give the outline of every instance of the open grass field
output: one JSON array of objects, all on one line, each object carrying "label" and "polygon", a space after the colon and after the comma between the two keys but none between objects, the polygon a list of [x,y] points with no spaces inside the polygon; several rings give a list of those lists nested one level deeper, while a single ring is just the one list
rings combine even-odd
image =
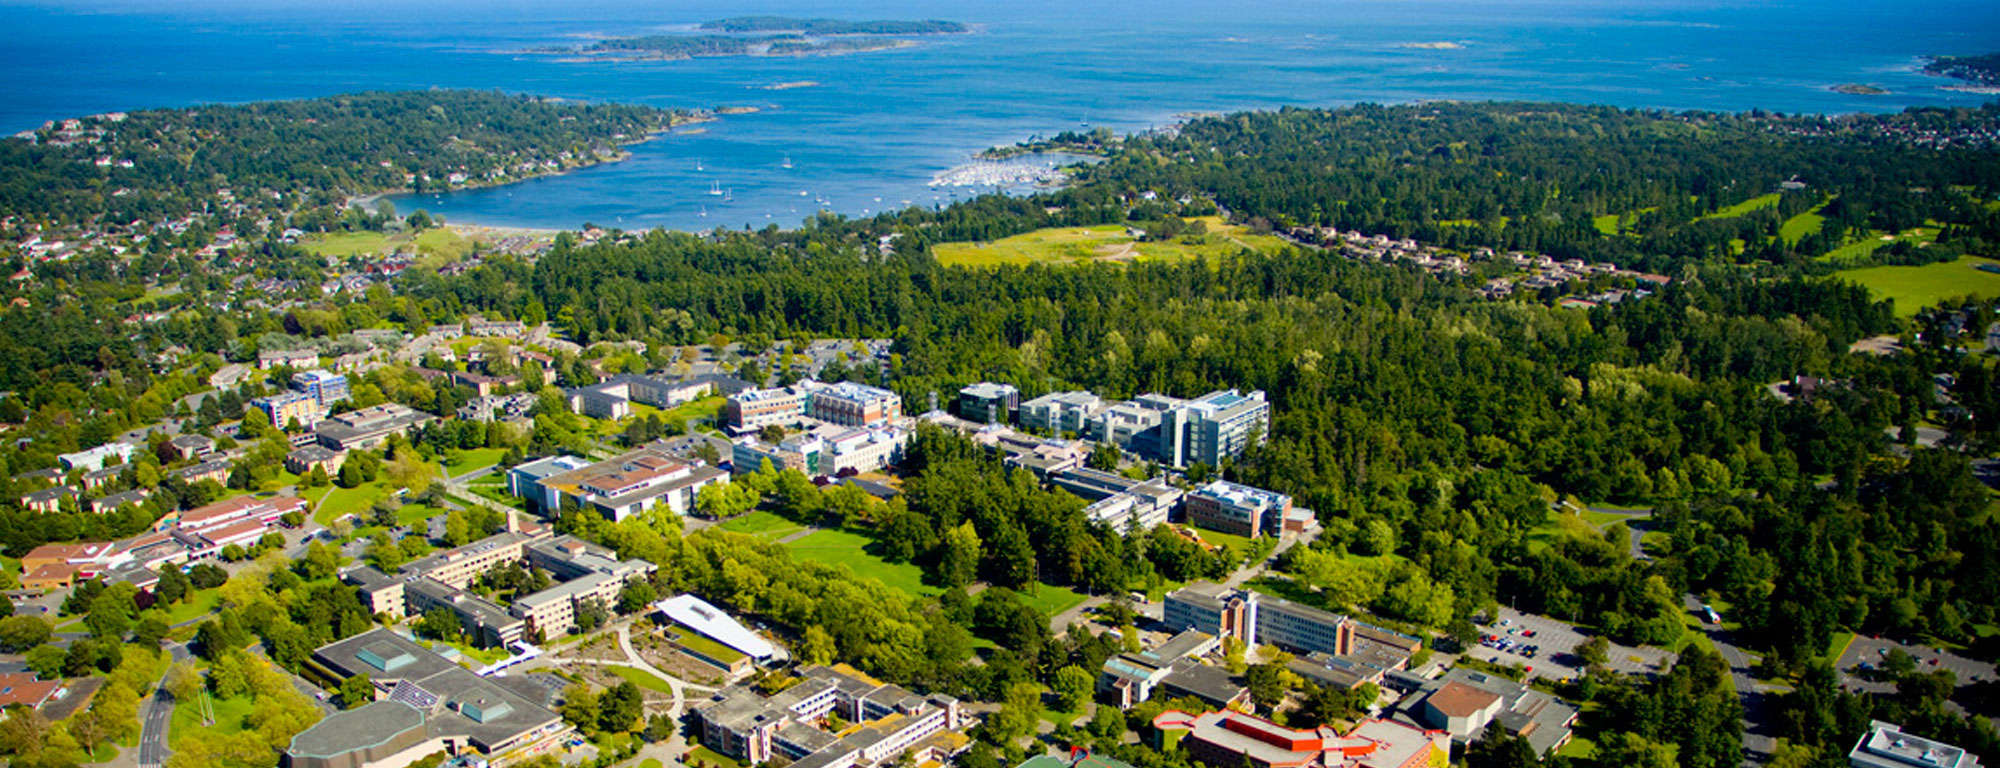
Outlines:
[{"label": "open grass field", "polygon": [[1022,592],[1022,602],[1036,608],[1051,616],[1055,616],[1076,606],[1086,599],[1085,595],[1064,587],[1045,584],[1038,584]]},{"label": "open grass field", "polygon": [[384,255],[402,250],[419,254],[456,258],[462,256],[470,250],[472,242],[450,229],[429,229],[414,235],[407,232],[392,234],[363,231],[308,236],[300,240],[299,245],[310,252],[323,256],[345,257],[359,255]]},{"label": "open grass field", "polygon": [[1775,207],[1778,203],[1780,197],[1779,193],[1768,193],[1718,210],[1700,217],[1701,220],[1739,217],[1764,208]]},{"label": "open grass field", "polygon": [[1593,226],[1601,233],[1605,235],[1617,235],[1620,220],[1620,216],[1616,214],[1606,214],[1593,217]]},{"label": "open grass field", "polygon": [[717,527],[726,531],[773,538],[780,538],[804,530],[804,526],[769,511],[759,510],[721,522]]},{"label": "open grass field", "polygon": [[1601,534],[1584,519],[1576,515],[1551,512],[1546,521],[1530,530],[1526,536],[1530,550],[1539,551],[1555,543],[1561,536],[1570,535],[1595,538]]},{"label": "open grass field", "polygon": [[685,756],[684,764],[692,766],[711,766],[715,768],[744,768],[742,763],[706,747],[697,745]]},{"label": "open grass field", "polygon": [[497,464],[506,451],[499,448],[481,448],[458,452],[450,461],[446,462],[446,469],[451,477],[457,477],[470,472]]},{"label": "open grass field", "polygon": [[1824,221],[1823,216],[1819,215],[1819,211],[1826,205],[1823,203],[1810,210],[1795,216],[1789,219],[1781,225],[1780,236],[1786,243],[1795,244],[1805,235],[1819,231]]},{"label": "open grass field", "polygon": [[313,516],[314,521],[323,526],[344,515],[361,513],[366,511],[375,501],[388,495],[389,490],[383,481],[364,484],[351,489],[335,487],[329,492]]},{"label": "open grass field", "polygon": [[1893,266],[1872,267],[1840,271],[1837,275],[1868,288],[1875,297],[1894,300],[1896,316],[1911,317],[1919,310],[1947,299],[1967,296],[1986,297],[2000,296],[2000,274],[1976,269],[1981,264],[2000,267],[2000,262],[1978,257],[1966,256],[1957,260],[1915,267]]},{"label": "open grass field", "polygon": [[934,246],[934,254],[945,265],[981,268],[1038,263],[1068,264],[1094,261],[1117,262],[1189,259],[1198,255],[1215,259],[1247,249],[1274,254],[1288,245],[1276,236],[1254,234],[1241,226],[1225,223],[1218,217],[1195,218],[1209,229],[1207,235],[1178,238],[1169,242],[1141,242],[1127,234],[1125,225],[1112,224],[1089,227],[1066,227],[1038,230],[988,243],[945,243]]},{"label": "open grass field", "polygon": [[209,697],[216,720],[212,725],[204,725],[199,710],[199,700],[177,701],[172,714],[169,729],[169,744],[185,737],[199,737],[203,734],[230,735],[244,731],[246,718],[254,709],[254,699],[248,695],[225,699]]},{"label": "open grass field", "polygon": [[914,565],[891,563],[865,551],[865,547],[873,541],[863,534],[842,530],[822,530],[785,545],[795,558],[839,566],[846,566],[860,578],[878,580],[890,587],[915,596],[929,596],[939,594],[941,589],[923,583],[921,569]]},{"label": "open grass field", "polygon": [[443,517],[448,514],[448,510],[417,504],[407,504],[399,509],[397,513],[398,525],[408,528],[422,529],[426,525],[428,520],[434,517]]}]

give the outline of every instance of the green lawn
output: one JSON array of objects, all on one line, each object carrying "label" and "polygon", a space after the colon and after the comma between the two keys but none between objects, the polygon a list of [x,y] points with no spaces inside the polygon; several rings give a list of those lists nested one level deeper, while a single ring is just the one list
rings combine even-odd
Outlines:
[{"label": "green lawn", "polygon": [[663,768],[662,764],[659,760],[652,758],[648,758],[640,763],[639,768]]},{"label": "green lawn", "polygon": [[1837,660],[1856,637],[1856,633],[1845,631],[1833,633],[1828,647],[1826,656],[1827,660]]},{"label": "green lawn", "polygon": [[1036,608],[1051,616],[1055,616],[1076,606],[1086,599],[1085,595],[1064,587],[1045,584],[1039,584],[1029,588],[1022,593],[1022,602]]},{"label": "green lawn", "polygon": [[385,481],[380,480],[350,489],[335,487],[327,494],[325,500],[313,515],[313,520],[324,527],[343,515],[363,513],[368,510],[376,500],[386,497],[390,493]]},{"label": "green lawn", "polygon": [[447,642],[439,641],[421,640],[426,647],[432,647],[446,645],[456,649],[468,659],[474,661],[476,665],[485,665],[494,663],[508,657],[510,653],[503,648],[490,648],[484,649],[476,648],[466,643],[454,641]]},{"label": "green lawn", "polygon": [[457,477],[482,468],[494,466],[506,452],[506,449],[492,448],[479,448],[459,452],[445,465],[450,477]]},{"label": "green lawn", "polygon": [[1768,193],[1718,210],[1712,213],[1704,215],[1699,219],[1715,219],[1739,217],[1760,209],[1777,206],[1780,197],[1779,193]]},{"label": "green lawn", "polygon": [[419,529],[425,526],[430,518],[448,515],[448,510],[417,504],[409,504],[400,508],[397,513],[398,525],[407,528]]},{"label": "green lawn", "polygon": [[1934,242],[1940,231],[1937,227],[1925,226],[1890,235],[1878,230],[1870,230],[1867,235],[1842,245],[1818,257],[1817,260],[1839,264],[1848,264],[1865,258],[1872,254],[1875,250],[1898,240],[1918,244]]},{"label": "green lawn", "polygon": [[722,530],[739,533],[777,538],[804,530],[804,526],[769,511],[759,510],[724,521],[717,526]]},{"label": "green lawn", "polygon": [[1593,217],[1593,224],[1598,231],[1607,236],[1618,234],[1619,228],[1620,216],[1616,214],[1606,214]]},{"label": "green lawn", "polygon": [[171,606],[165,612],[162,618],[169,626],[175,625],[201,617],[213,612],[219,606],[220,598],[219,589],[197,590],[191,599]]},{"label": "green lawn", "polygon": [[1111,224],[1088,227],[1063,227],[1038,230],[986,243],[945,243],[934,246],[933,252],[940,262],[949,266],[984,267],[1038,263],[1078,263],[1090,261],[1114,262],[1188,259],[1198,255],[1213,258],[1232,255],[1246,248],[1266,253],[1280,253],[1288,244],[1275,236],[1253,234],[1241,226],[1224,223],[1219,217],[1202,217],[1191,221],[1200,221],[1208,228],[1207,235],[1175,239],[1169,242],[1140,242],[1127,234],[1125,224]]},{"label": "green lawn", "polygon": [[662,693],[671,693],[672,689],[666,680],[643,670],[628,667],[614,666],[606,666],[605,670],[614,675],[629,681],[641,688]]},{"label": "green lawn", "polygon": [[1588,760],[1595,755],[1595,745],[1593,741],[1573,734],[1571,740],[1561,748],[1557,750],[1555,754],[1574,760]]},{"label": "green lawn", "polygon": [[719,415],[725,404],[725,397],[715,396],[691,401],[663,412],[662,419],[669,422],[676,421],[686,422],[698,419],[714,419]]},{"label": "green lawn", "polygon": [[1806,212],[1797,215],[1784,222],[1780,230],[1780,236],[1786,243],[1795,244],[1804,236],[1811,233],[1819,232],[1825,218],[1818,213],[1826,205],[1823,203]]},{"label": "green lawn", "polygon": [[1628,516],[1610,512],[1604,512],[1590,509],[1586,509],[1581,512],[1581,516],[1584,521],[1598,527],[1605,527],[1615,523],[1630,520]]},{"label": "green lawn", "polygon": [[721,643],[710,639],[690,629],[676,624],[667,632],[667,637],[674,642],[707,658],[726,664],[732,664],[745,657],[744,653]]},{"label": "green lawn", "polygon": [[687,755],[684,761],[687,766],[707,766],[711,768],[745,768],[741,762],[705,747],[696,745]]},{"label": "green lawn", "polygon": [[931,596],[942,592],[939,588],[923,584],[922,570],[915,565],[890,563],[865,551],[864,547],[873,542],[867,535],[845,530],[821,530],[785,545],[795,558],[848,567],[859,578],[879,580],[890,587],[915,596]]},{"label": "green lawn", "polygon": [[199,700],[177,701],[171,717],[168,743],[187,737],[203,734],[230,735],[245,730],[245,719],[254,709],[254,699],[248,695],[225,699],[209,697],[216,720],[212,725],[203,725],[199,710]]},{"label": "green lawn", "polygon": [[1956,261],[1931,264],[1917,267],[1883,266],[1840,271],[1837,275],[1868,288],[1875,297],[1894,300],[1896,316],[1911,317],[1919,310],[1945,300],[1967,296],[1986,297],[2000,296],[2000,274],[1975,269],[1979,264],[2000,266],[2000,261],[1965,255]]}]

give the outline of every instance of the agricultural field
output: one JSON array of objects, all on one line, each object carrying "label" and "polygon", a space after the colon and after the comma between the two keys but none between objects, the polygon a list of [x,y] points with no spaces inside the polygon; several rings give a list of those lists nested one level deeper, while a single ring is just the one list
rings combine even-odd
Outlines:
[{"label": "agricultural field", "polygon": [[1966,255],[1957,260],[1920,266],[1884,266],[1845,270],[1835,274],[1840,277],[1867,287],[1875,297],[1894,300],[1896,316],[1911,317],[1919,310],[1947,299],[1967,296],[2000,297],[2000,275],[1976,268],[1984,264],[2000,270],[2000,261]]},{"label": "agricultural field", "polygon": [[988,243],[942,243],[933,248],[938,260],[945,265],[982,268],[1039,263],[1068,264],[1090,262],[1176,261],[1200,256],[1214,258],[1232,255],[1246,249],[1273,254],[1288,247],[1278,236],[1253,234],[1245,227],[1224,223],[1219,217],[1193,218],[1207,227],[1207,234],[1180,238],[1167,242],[1141,242],[1128,234],[1126,225],[1113,224],[1088,227],[1066,227],[1038,230]]}]

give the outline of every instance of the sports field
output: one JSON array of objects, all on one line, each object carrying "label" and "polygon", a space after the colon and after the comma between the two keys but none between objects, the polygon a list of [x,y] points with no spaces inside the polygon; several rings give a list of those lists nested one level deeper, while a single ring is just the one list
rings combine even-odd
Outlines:
[{"label": "sports field", "polygon": [[1288,244],[1273,235],[1252,234],[1247,228],[1222,222],[1219,217],[1195,218],[1209,229],[1206,235],[1180,237],[1168,242],[1140,242],[1128,233],[1126,225],[1112,224],[1084,227],[1066,227],[1042,229],[987,243],[941,243],[932,250],[940,262],[949,266],[986,267],[1040,263],[1068,264],[1096,261],[1114,263],[1187,259],[1198,255],[1215,259],[1248,249],[1272,254],[1283,250]]}]

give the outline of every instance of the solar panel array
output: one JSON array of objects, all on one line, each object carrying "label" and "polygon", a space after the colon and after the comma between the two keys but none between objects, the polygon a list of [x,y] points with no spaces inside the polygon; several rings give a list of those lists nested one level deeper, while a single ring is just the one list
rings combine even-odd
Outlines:
[{"label": "solar panel array", "polygon": [[435,707],[439,700],[438,696],[409,681],[401,681],[392,689],[389,699],[393,701],[399,701],[410,705],[418,709],[428,711]]}]

